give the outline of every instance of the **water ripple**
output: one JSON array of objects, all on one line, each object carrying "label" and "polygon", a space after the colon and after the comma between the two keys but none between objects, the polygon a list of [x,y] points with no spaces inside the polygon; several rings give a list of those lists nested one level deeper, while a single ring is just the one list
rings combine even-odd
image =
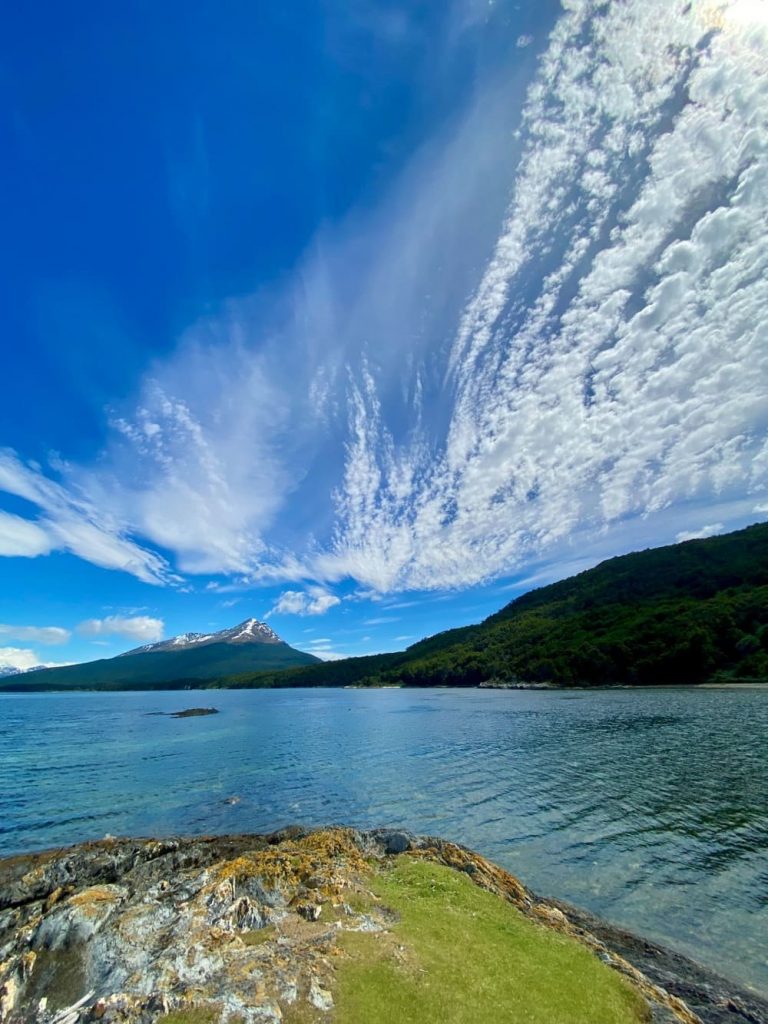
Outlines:
[{"label": "water ripple", "polygon": [[[499,861],[539,891],[560,896],[674,946],[747,983],[768,991],[768,968],[762,943],[768,920],[768,690],[679,691],[544,692],[504,691],[293,691],[216,693],[219,716],[189,720],[145,716],[197,702],[194,694],[4,695],[0,697],[0,851],[8,852],[66,844],[101,835],[268,830],[293,822],[404,826],[457,838]],[[232,794],[241,797],[237,806],[223,802]]]}]

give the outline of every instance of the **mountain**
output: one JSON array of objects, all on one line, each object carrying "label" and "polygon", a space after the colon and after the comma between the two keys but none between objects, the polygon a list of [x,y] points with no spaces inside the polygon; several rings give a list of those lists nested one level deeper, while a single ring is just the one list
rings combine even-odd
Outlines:
[{"label": "mountain", "polygon": [[321,663],[314,656],[293,650],[264,625],[252,619],[216,634],[187,634],[104,661],[30,673],[0,681],[0,689],[147,689],[190,685],[247,688],[360,685],[471,686],[489,682],[502,685],[650,685],[695,684],[711,681],[768,681],[768,524],[758,524],[734,533],[618,556],[575,576],[521,595],[482,623],[438,633],[400,652]]},{"label": "mountain", "polygon": [[64,667],[59,665],[51,665],[42,664],[24,668],[20,668],[8,665],[0,666],[0,679],[13,676],[24,675],[41,671],[49,667]]},{"label": "mountain", "polygon": [[402,685],[411,686],[471,686],[486,682],[511,685],[646,685],[695,684],[711,681],[768,681],[768,524],[758,524],[734,533],[618,556],[575,576],[522,595],[482,623],[443,632],[414,644],[403,652],[351,659],[274,673],[246,674],[218,682],[230,686]]},{"label": "mountain", "polygon": [[145,645],[123,653],[120,657],[150,652],[175,651],[193,648],[197,649],[219,643],[236,644],[282,644],[281,638],[266,624],[255,619],[248,619],[236,626],[210,634],[186,633],[155,643]]},{"label": "mountain", "polygon": [[22,674],[29,670],[17,668],[12,666],[0,666],[0,678],[5,678]]},{"label": "mountain", "polygon": [[290,647],[268,626],[255,619],[248,619],[234,627],[210,634],[187,633],[158,643],[146,645],[109,659],[15,675],[0,679],[0,689],[10,690],[123,689],[155,689],[202,685],[222,676],[258,670],[274,670],[317,663],[319,658]]}]

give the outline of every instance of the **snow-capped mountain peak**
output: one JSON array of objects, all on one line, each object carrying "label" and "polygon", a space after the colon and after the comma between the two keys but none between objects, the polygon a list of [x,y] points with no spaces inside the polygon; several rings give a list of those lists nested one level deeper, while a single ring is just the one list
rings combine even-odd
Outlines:
[{"label": "snow-capped mountain peak", "polygon": [[20,669],[14,666],[6,665],[0,665],[0,678],[9,677],[15,675],[23,674],[30,670],[26,669]]},{"label": "snow-capped mountain peak", "polygon": [[231,642],[252,640],[260,642],[275,642],[280,640],[277,634],[266,624],[254,618],[250,618],[232,629],[224,632],[235,633],[231,638]]},{"label": "snow-capped mountain peak", "polygon": [[124,653],[127,655],[175,651],[214,644],[279,644],[284,642],[266,623],[251,617],[233,627],[207,634],[189,632],[158,642],[141,646]]}]

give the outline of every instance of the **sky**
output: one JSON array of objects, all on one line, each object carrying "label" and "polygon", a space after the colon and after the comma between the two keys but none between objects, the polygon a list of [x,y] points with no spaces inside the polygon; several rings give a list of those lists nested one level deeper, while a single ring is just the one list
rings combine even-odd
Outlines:
[{"label": "sky", "polygon": [[69,4],[15,5],[0,41],[0,187],[3,398],[0,408],[0,669],[93,660],[177,633],[224,628],[251,616],[267,621],[289,643],[327,658],[400,649],[430,633],[481,619],[524,591],[625,552],[715,534],[768,519],[768,0],[548,0],[535,4],[490,0],[297,0],[292,4],[74,1]]}]

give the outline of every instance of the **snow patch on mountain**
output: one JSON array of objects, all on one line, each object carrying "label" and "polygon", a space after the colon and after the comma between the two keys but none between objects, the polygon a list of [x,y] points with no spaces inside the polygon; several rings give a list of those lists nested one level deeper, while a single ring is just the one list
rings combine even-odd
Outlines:
[{"label": "snow patch on mountain", "polygon": [[126,652],[125,655],[173,651],[219,643],[232,644],[257,643],[262,644],[279,644],[284,642],[269,625],[251,617],[235,626],[217,632],[206,634],[190,632],[181,634],[166,640],[144,645]]}]

